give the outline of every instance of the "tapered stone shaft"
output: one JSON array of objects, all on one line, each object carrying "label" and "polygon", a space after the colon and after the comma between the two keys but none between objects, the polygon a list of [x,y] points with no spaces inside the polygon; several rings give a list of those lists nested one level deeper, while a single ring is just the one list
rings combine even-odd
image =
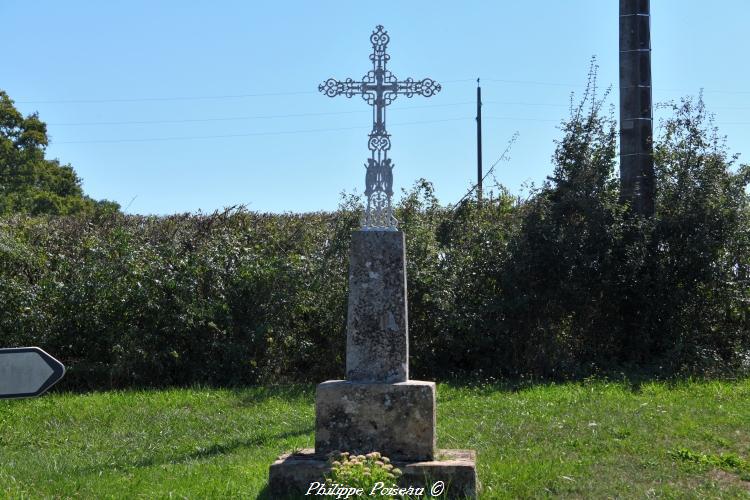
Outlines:
[{"label": "tapered stone shaft", "polygon": [[362,230],[353,233],[350,257],[349,293],[347,329],[346,370],[348,381],[359,382],[397,383],[407,381],[409,377],[408,362],[408,330],[404,233],[399,231],[384,231]]}]

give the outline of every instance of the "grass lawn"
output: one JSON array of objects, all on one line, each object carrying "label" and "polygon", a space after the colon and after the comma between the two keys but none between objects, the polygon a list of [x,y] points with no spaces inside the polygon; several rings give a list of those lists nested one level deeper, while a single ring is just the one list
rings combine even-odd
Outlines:
[{"label": "grass lawn", "polygon": [[[637,387],[600,381],[535,386],[515,391],[499,386],[470,387],[441,384],[438,388],[438,446],[445,448],[475,448],[478,453],[478,475],[483,488],[481,498],[554,497],[591,498],[703,498],[707,497],[750,498],[750,380],[735,382],[646,383]],[[313,446],[314,386],[276,388],[151,390],[81,394],[53,393],[34,400],[0,401],[0,496],[12,498],[66,497],[167,498],[254,498],[264,492],[270,464],[281,452]]]}]

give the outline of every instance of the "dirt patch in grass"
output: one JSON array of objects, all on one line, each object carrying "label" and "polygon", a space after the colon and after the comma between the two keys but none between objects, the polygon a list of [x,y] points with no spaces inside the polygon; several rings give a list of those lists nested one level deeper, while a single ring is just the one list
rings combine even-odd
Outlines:
[{"label": "dirt patch in grass", "polygon": [[720,485],[724,486],[740,488],[750,493],[750,481],[743,480],[739,475],[718,469],[714,469],[709,472],[709,477]]}]

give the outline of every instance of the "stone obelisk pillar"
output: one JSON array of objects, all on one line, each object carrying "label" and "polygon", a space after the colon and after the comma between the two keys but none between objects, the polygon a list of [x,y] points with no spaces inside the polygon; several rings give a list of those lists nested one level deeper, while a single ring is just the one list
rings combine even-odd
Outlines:
[{"label": "stone obelisk pillar", "polygon": [[319,384],[316,397],[316,452],[325,454],[337,450],[360,452],[378,451],[395,460],[430,460],[434,458],[436,441],[435,422],[435,383],[409,380],[405,242],[403,232],[391,230],[361,230],[353,234],[350,256],[346,362],[347,379],[343,381],[330,381]]},{"label": "stone obelisk pillar", "polygon": [[430,97],[441,90],[440,85],[431,79],[400,81],[385,67],[390,57],[385,51],[391,37],[379,24],[371,35],[373,69],[360,81],[327,79],[318,89],[330,97],[360,95],[373,109],[373,128],[367,143],[371,154],[366,165],[366,187],[367,205],[362,230],[353,233],[350,254],[346,362],[346,380],[329,380],[318,385],[316,393],[315,449],[284,455],[269,468],[269,490],[276,495],[304,492],[331,470],[327,457],[335,451],[362,454],[376,451],[391,459],[403,472],[398,484],[406,487],[429,486],[439,483],[437,491],[448,497],[476,497],[476,458],[473,450],[436,450],[436,383],[409,379],[409,346],[405,239],[392,212],[393,165],[388,155],[392,143],[385,127],[385,109],[398,95]]},{"label": "stone obelisk pillar", "polygon": [[390,458],[403,473],[398,482],[403,487],[423,487],[427,493],[431,487],[446,488],[443,498],[475,498],[477,493],[476,456],[473,450],[436,450],[436,388],[434,382],[410,380],[408,364],[408,332],[405,241],[403,232],[394,230],[361,230],[353,233],[350,256],[348,316],[347,321],[346,380],[331,380],[319,384],[316,391],[315,448],[281,456],[269,469],[269,489],[274,495],[302,494],[312,485],[320,481],[330,468],[327,456],[338,450],[360,455],[376,451]]},{"label": "stone obelisk pillar", "polygon": [[620,140],[620,162],[621,198],[629,203],[636,213],[648,216],[654,213],[654,172],[652,138],[653,137],[651,55],[650,32],[650,0],[620,0],[619,8]]},{"label": "stone obelisk pillar", "polygon": [[409,379],[408,314],[407,307],[404,233],[397,231],[382,231],[364,230],[353,233],[350,257],[349,293],[347,323],[346,380],[357,382],[380,382],[389,383],[404,382]]}]

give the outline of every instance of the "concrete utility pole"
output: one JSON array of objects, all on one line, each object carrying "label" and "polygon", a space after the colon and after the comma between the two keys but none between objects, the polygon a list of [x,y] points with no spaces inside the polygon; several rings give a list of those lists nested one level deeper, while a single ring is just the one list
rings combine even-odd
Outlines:
[{"label": "concrete utility pole", "polygon": [[481,112],[481,88],[479,85],[479,77],[477,80],[477,115],[476,119],[477,123],[477,198],[478,204],[481,204],[483,195],[482,180],[483,176],[482,165],[482,135]]},{"label": "concrete utility pole", "polygon": [[655,187],[652,138],[653,134],[651,58],[650,29],[650,0],[619,0],[619,66],[620,88],[620,161],[621,199],[630,203],[634,212],[647,216],[654,215],[654,193]]}]

